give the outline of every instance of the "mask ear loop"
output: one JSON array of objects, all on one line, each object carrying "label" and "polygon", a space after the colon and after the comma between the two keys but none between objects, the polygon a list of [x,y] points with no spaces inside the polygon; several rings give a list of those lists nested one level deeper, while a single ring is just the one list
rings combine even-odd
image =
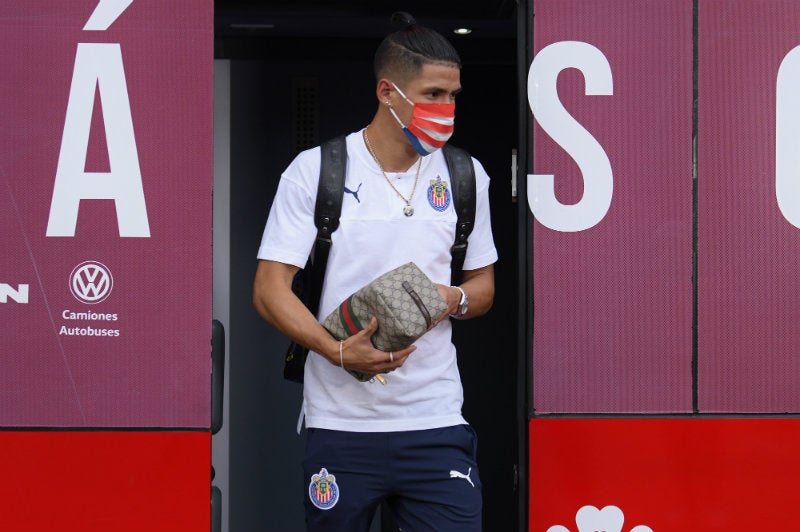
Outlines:
[{"label": "mask ear loop", "polygon": [[410,105],[414,106],[414,102],[411,101],[403,92],[394,82],[391,82],[393,86],[397,91]]},{"label": "mask ear loop", "polygon": [[391,104],[389,104],[389,110],[390,112],[398,123],[404,130],[408,128],[407,127],[401,120]]},{"label": "mask ear loop", "polygon": [[[404,124],[393,107],[390,101],[387,99],[385,101],[391,113],[400,126],[405,130],[407,130],[408,126]],[[414,108],[414,103],[410,100],[407,97],[403,92],[394,82],[390,81],[390,82],[394,88],[401,96],[407,102]]]}]

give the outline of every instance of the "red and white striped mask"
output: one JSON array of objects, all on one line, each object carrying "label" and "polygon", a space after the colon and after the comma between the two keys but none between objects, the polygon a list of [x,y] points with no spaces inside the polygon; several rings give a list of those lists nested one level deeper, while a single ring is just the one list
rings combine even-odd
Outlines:
[{"label": "red and white striped mask", "polygon": [[413,108],[413,115],[409,124],[405,125],[391,106],[388,108],[403,129],[411,144],[420,155],[425,156],[430,154],[444,146],[454,132],[455,108],[455,103],[424,103],[412,102],[395,84],[391,83],[398,92]]}]

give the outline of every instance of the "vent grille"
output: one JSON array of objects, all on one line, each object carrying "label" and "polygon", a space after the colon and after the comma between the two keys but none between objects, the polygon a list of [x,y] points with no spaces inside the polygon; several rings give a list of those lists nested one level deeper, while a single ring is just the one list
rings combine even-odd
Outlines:
[{"label": "vent grille", "polygon": [[292,142],[296,153],[319,145],[319,87],[318,78],[304,77],[292,79]]}]

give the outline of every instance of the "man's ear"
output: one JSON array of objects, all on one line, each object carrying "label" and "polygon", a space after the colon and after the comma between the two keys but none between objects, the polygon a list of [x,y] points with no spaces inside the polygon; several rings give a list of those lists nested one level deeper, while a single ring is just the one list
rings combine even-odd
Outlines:
[{"label": "man's ear", "polygon": [[393,86],[391,82],[385,78],[381,78],[377,84],[376,90],[376,94],[378,101],[382,104],[390,104],[390,96]]}]

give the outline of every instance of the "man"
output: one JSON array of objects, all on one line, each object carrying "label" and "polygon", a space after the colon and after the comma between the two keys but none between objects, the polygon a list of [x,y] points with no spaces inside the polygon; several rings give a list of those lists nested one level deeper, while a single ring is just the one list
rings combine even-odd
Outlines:
[{"label": "man", "polygon": [[[377,506],[385,500],[403,531],[476,531],[481,529],[481,486],[477,467],[475,434],[460,414],[463,396],[448,316],[465,319],[481,315],[491,307],[494,293],[493,263],[498,259],[491,235],[488,201],[489,177],[475,159],[477,199],[475,227],[470,237],[461,286],[448,286],[456,217],[449,189],[450,177],[440,148],[452,134],[456,94],[460,91],[460,59],[450,43],[435,31],[416,25],[409,14],[394,14],[404,28],[389,35],[378,48],[375,58],[377,112],[368,127],[347,137],[347,174],[339,229],[334,231],[318,317],[313,316],[291,290],[293,276],[306,262],[316,235],[313,218],[320,164],[320,148],[301,153],[283,173],[262,240],[254,286],[254,304],[258,312],[284,334],[311,349],[306,363],[303,410],[309,437],[304,461],[306,521],[309,530],[353,532],[367,531]],[[340,343],[317,322],[339,305],[345,298],[381,274],[412,260],[433,280],[449,308],[413,346],[389,353],[377,350],[369,339],[380,325],[374,317],[365,329]],[[385,379],[360,382],[342,368],[383,375]]]}]

